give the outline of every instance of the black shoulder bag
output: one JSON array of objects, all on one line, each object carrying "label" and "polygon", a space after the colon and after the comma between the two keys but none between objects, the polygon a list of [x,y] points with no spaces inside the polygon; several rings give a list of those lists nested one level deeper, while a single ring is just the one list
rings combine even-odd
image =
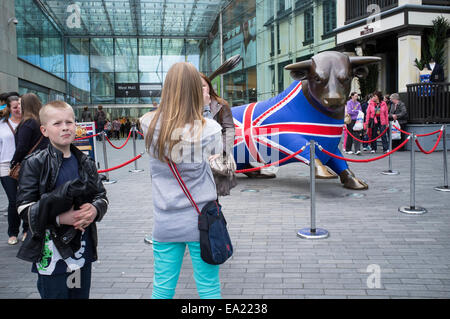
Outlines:
[{"label": "black shoulder bag", "polygon": [[177,180],[184,193],[192,205],[196,210],[198,214],[198,225],[200,233],[200,243],[201,257],[207,264],[218,265],[224,263],[228,258],[232,256],[233,248],[229,234],[226,226],[227,224],[222,212],[220,204],[216,201],[211,201],[206,204],[201,211],[199,209],[177,169],[176,164],[169,160],[168,163],[170,169]]}]

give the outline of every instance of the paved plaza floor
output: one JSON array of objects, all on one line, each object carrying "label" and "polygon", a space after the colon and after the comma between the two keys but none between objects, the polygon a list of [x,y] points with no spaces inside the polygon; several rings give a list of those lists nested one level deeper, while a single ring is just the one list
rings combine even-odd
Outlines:
[{"label": "paved plaza floor", "polygon": [[[234,247],[234,256],[220,268],[223,298],[296,298],[450,298],[450,193],[437,192],[433,188],[444,184],[442,151],[427,155],[416,153],[416,205],[427,209],[429,213],[419,216],[404,215],[398,212],[398,207],[410,204],[410,152],[397,152],[392,156],[393,168],[401,173],[395,176],[381,175],[388,167],[388,158],[369,163],[349,163],[352,170],[369,184],[368,191],[353,191],[343,188],[338,180],[317,180],[316,225],[330,232],[329,238],[318,240],[301,239],[297,235],[298,230],[310,226],[309,167],[302,164],[291,164],[280,168],[275,179],[255,180],[239,174],[238,184],[230,196],[221,199]],[[92,280],[91,298],[151,298],[153,267],[152,246],[144,243],[144,237],[150,234],[153,226],[151,184],[147,154],[137,164],[144,172],[132,173],[133,164],[110,173],[110,178],[118,182],[106,186],[110,203],[107,215],[99,225],[99,260],[94,265]],[[7,245],[7,216],[0,212],[0,298],[39,298],[36,286],[36,274],[31,273],[31,265],[15,257],[19,247]],[[198,298],[189,257],[187,251],[174,298]],[[110,167],[120,164],[133,157],[131,141],[120,151],[107,146]],[[5,208],[6,202],[4,191],[0,190],[0,208]],[[354,158],[369,158],[380,154],[364,153],[362,157],[350,156]],[[143,140],[137,140],[137,150],[144,151]],[[97,151],[100,164],[103,169],[102,151],[100,147]]]}]

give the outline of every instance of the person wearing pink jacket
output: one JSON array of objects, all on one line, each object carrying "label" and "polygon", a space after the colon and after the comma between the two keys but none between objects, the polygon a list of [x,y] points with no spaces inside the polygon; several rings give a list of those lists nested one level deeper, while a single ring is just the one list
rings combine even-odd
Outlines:
[{"label": "person wearing pink jacket", "polygon": [[[378,91],[373,93],[373,97],[370,101],[367,110],[366,114],[366,118],[364,126],[370,139],[374,138],[382,133],[386,128],[389,124],[388,113],[388,108],[386,104],[383,100],[383,96],[381,92]],[[381,138],[382,139],[383,151],[385,153],[389,151],[389,146],[386,132]],[[373,141],[371,144],[371,153],[375,153],[377,149],[377,141]]]}]

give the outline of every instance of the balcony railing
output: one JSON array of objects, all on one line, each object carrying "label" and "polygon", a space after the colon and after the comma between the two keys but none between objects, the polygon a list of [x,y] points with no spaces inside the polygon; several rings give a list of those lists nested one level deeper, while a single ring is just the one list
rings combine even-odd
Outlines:
[{"label": "balcony railing", "polygon": [[366,18],[374,12],[367,12],[369,5],[378,5],[379,9],[379,13],[398,6],[398,0],[346,0],[346,20],[345,25],[355,21]]},{"label": "balcony railing", "polygon": [[429,123],[450,123],[450,83],[422,83],[418,84],[413,84],[407,85],[407,97],[408,121],[410,123],[420,124]]}]

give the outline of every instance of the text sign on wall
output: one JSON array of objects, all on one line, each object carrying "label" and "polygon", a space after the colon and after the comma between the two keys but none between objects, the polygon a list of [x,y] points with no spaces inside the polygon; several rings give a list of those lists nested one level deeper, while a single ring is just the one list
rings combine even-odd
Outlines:
[{"label": "text sign on wall", "polygon": [[161,95],[162,85],[159,83],[115,83],[115,94],[116,98],[139,97],[160,97]]}]

